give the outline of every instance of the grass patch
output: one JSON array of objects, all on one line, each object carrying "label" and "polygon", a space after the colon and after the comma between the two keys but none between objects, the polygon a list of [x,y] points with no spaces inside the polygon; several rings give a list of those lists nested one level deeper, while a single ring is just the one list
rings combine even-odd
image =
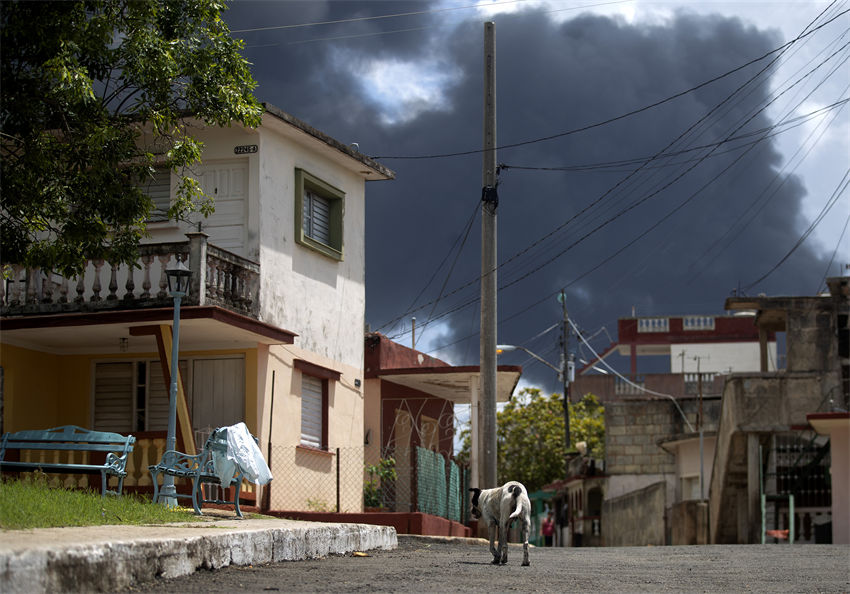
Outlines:
[{"label": "grass patch", "polygon": [[197,521],[192,509],[183,508],[167,508],[135,494],[125,494],[119,497],[108,495],[102,498],[99,492],[50,487],[44,475],[34,473],[33,477],[20,480],[0,480],[0,529],[20,529],[101,525],[137,525]]}]

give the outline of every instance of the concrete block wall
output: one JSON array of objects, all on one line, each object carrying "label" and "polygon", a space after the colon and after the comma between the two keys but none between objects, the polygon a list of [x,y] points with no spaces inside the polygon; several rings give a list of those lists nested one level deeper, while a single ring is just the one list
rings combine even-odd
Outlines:
[{"label": "concrete block wall", "polygon": [[[635,400],[607,403],[605,409],[606,435],[606,474],[657,474],[676,473],[675,457],[659,447],[658,441],[685,433],[690,433],[690,429],[675,405],[670,400]],[[704,431],[716,431],[720,410],[720,398],[704,398],[703,403]],[[697,428],[698,399],[679,399],[678,403],[692,428]]]},{"label": "concrete block wall", "polygon": [[676,432],[672,413],[678,415],[671,402],[667,401],[641,401],[608,403],[605,409],[606,435],[606,474],[642,474],[675,473],[675,457],[657,446],[657,440]]}]

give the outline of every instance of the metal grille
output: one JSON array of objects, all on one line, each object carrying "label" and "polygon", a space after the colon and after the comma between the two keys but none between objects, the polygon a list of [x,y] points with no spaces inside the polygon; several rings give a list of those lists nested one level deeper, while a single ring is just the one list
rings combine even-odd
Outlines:
[{"label": "metal grille", "polygon": [[815,436],[793,435],[775,435],[771,472],[775,479],[776,494],[794,494],[796,505],[800,507],[825,507],[831,505],[830,458],[829,440],[825,438]]},{"label": "metal grille", "polygon": [[[767,526],[782,530],[790,530],[792,520],[795,542],[822,542],[823,535],[817,535],[823,530],[827,531],[832,519],[831,512],[832,495],[830,471],[830,443],[828,438],[811,432],[796,432],[774,435],[769,452],[764,462],[766,469],[764,491],[769,500],[767,512]],[[794,503],[793,521],[790,515],[787,495],[793,495]]]}]

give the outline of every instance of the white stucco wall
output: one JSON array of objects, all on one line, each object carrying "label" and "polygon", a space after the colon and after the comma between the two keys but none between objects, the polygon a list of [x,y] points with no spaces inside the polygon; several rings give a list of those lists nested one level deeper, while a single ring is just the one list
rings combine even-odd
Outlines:
[{"label": "white stucco wall", "polygon": [[[730,342],[726,343],[698,344],[670,344],[670,364],[672,373],[696,373],[698,366],[701,373],[711,373],[726,374],[732,372],[751,372],[760,370],[760,351],[758,342]],[[768,345],[769,361],[769,371],[776,371],[777,352],[776,343],[771,341]]]},{"label": "white stucco wall", "polygon": [[[677,449],[677,479],[700,477],[700,461],[701,463],[699,437],[680,442]],[[703,438],[702,465],[704,494],[707,498],[712,474],[716,438],[713,436]],[[688,497],[678,497],[679,500]]]},{"label": "white stucco wall", "polygon": [[[261,282],[260,304],[262,321],[285,328],[298,334],[296,344],[302,348],[347,365],[362,367],[365,314],[365,182],[357,175],[343,169],[318,153],[297,145],[280,134],[264,129],[261,134],[259,172],[259,219]],[[343,224],[343,261],[338,261],[295,242],[294,176],[296,168],[301,168],[345,193]]]},{"label": "white stucco wall", "polygon": [[[259,132],[234,125],[229,128],[205,128],[193,131],[194,136],[204,144],[200,167],[242,163],[247,164],[248,172],[248,196],[245,207],[246,235],[246,247],[240,255],[256,262],[259,258],[259,232],[258,217],[259,187],[257,183],[260,154],[235,155],[233,149],[237,146],[259,144]],[[151,233],[151,238],[145,240],[141,243],[180,242],[186,241],[185,232],[197,231],[197,222],[201,222],[203,229],[217,214],[213,213],[208,219],[199,214],[193,214],[191,218],[192,222],[178,222],[173,221],[149,223],[148,229]],[[172,173],[172,197],[176,191],[176,176]]]}]

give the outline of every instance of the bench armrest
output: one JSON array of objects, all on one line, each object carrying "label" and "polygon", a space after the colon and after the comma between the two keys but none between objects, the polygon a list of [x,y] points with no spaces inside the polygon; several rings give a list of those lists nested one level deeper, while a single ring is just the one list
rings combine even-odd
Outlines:
[{"label": "bench armrest", "polygon": [[181,472],[190,473],[199,471],[203,465],[207,454],[203,452],[195,455],[191,455],[174,450],[167,450],[163,455],[161,459],[156,465],[156,467],[176,470]]},{"label": "bench armrest", "polygon": [[123,473],[126,467],[127,459],[127,452],[120,456],[116,455],[115,453],[109,452],[106,456],[105,465],[107,468],[119,473]]}]

